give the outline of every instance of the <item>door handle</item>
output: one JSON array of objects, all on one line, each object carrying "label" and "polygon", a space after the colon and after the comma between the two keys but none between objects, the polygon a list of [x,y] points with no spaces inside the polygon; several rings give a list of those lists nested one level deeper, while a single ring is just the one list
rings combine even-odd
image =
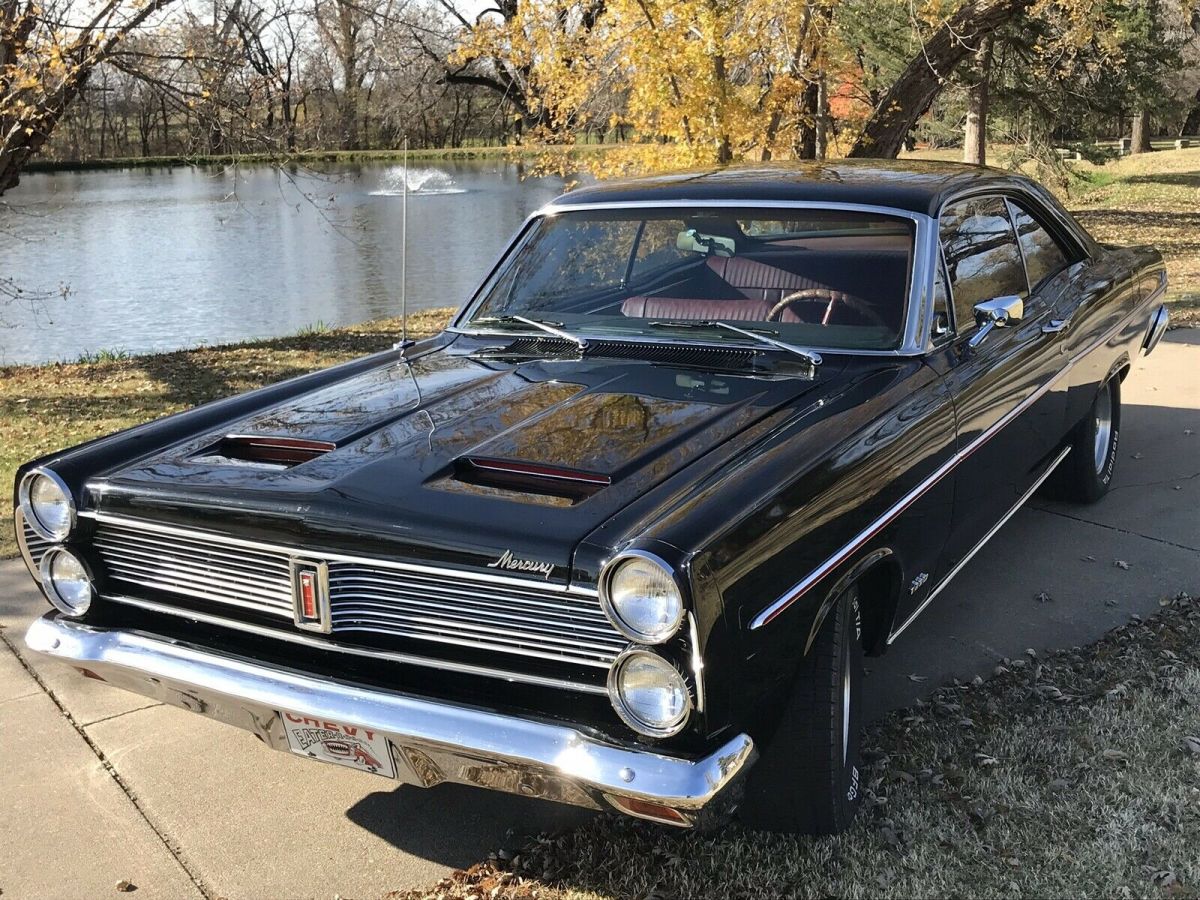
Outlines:
[{"label": "door handle", "polygon": [[1070,321],[1070,317],[1062,319],[1053,319],[1047,324],[1042,327],[1042,333],[1047,334],[1057,333],[1061,332],[1067,328]]}]

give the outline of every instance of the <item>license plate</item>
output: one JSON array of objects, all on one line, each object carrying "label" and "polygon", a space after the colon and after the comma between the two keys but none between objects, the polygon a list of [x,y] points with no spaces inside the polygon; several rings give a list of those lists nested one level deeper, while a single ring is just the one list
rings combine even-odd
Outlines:
[{"label": "license plate", "polygon": [[281,716],[290,748],[293,752],[311,758],[393,778],[397,775],[387,739],[374,730],[345,723],[284,711]]}]

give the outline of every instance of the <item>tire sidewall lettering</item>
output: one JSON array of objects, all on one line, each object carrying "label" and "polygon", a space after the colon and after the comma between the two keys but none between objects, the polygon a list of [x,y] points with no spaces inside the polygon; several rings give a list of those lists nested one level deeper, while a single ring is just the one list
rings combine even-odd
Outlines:
[{"label": "tire sidewall lettering", "polygon": [[1110,444],[1109,451],[1103,471],[1100,477],[1101,483],[1106,486],[1110,483],[1114,473],[1119,437],[1119,429],[1114,427]]}]

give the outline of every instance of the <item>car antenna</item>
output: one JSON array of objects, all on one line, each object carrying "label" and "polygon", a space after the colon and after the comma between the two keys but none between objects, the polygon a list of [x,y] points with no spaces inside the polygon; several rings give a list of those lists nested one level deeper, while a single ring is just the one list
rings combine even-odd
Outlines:
[{"label": "car antenna", "polygon": [[403,175],[401,221],[401,307],[402,331],[401,340],[392,348],[400,351],[403,358],[404,351],[415,342],[409,340],[407,332],[407,315],[406,292],[407,270],[406,258],[408,171],[408,138],[405,134],[403,146]]}]

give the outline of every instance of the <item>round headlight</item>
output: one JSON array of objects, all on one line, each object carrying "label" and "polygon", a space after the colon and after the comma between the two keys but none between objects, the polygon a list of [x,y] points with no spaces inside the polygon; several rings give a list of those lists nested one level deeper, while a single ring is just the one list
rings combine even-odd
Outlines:
[{"label": "round headlight", "polygon": [[691,709],[691,699],[684,677],[670,662],[649,651],[635,648],[627,651],[617,659],[610,671],[608,683],[610,698],[616,711],[625,723],[640,733],[656,737],[666,737],[678,733],[686,722]]},{"label": "round headlight", "polygon": [[639,643],[656,644],[665,641],[677,631],[683,616],[683,599],[679,588],[670,572],[664,565],[648,555],[638,555],[617,559],[602,576],[600,591],[601,601],[615,627],[626,636]]},{"label": "round headlight", "polygon": [[90,607],[94,592],[92,579],[84,563],[70,551],[62,548],[50,549],[43,557],[40,566],[41,581],[51,603],[64,614],[75,617],[83,616]]},{"label": "round headlight", "polygon": [[65,539],[73,528],[75,519],[75,507],[69,491],[59,477],[48,470],[37,470],[25,476],[19,488],[19,502],[26,521],[44,539],[57,542]]}]

